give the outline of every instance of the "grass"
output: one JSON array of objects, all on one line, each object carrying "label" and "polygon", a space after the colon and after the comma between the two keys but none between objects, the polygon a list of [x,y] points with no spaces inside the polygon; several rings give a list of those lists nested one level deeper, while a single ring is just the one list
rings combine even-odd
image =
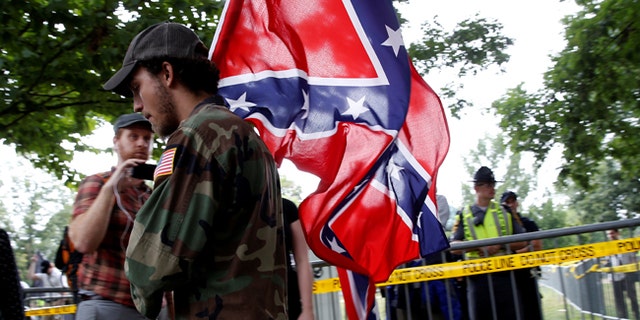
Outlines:
[{"label": "grass", "polygon": [[560,320],[564,319],[575,320],[581,320],[582,318],[580,311],[570,304],[565,305],[565,303],[562,295],[555,291],[545,286],[540,286],[540,292],[542,295],[542,304],[544,319],[547,320]]},{"label": "grass", "polygon": [[[539,288],[542,295],[542,304],[544,319],[547,320],[572,320],[595,319],[602,319],[601,317],[593,316],[593,317],[589,314],[583,314],[574,306],[568,302],[565,306],[564,296],[556,291],[545,286],[541,285]],[[605,283],[603,286],[606,311],[609,316],[615,315],[615,307],[612,300],[611,284]],[[376,294],[376,301],[382,319],[386,319],[385,308],[385,301],[378,290]],[[344,306],[344,301],[342,295],[340,295],[339,303],[342,319],[346,320],[346,316]]]}]

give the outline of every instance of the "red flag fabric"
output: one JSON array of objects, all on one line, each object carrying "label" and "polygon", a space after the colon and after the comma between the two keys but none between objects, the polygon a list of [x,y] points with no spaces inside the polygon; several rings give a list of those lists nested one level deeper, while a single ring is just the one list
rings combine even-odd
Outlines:
[{"label": "red flag fabric", "polygon": [[[335,0],[229,0],[226,6],[211,49],[211,58],[221,71],[219,90],[233,112],[254,123],[278,162],[287,157],[300,169],[320,177],[318,189],[300,204],[300,218],[309,246],[317,256],[344,270],[340,274],[345,298],[348,314],[351,319],[371,318],[375,311],[371,292],[375,292],[374,282],[384,281],[399,264],[448,248],[448,242],[436,217],[435,184],[438,169],[448,151],[449,136],[445,115],[438,97],[413,68],[404,46],[398,22],[390,0],[339,1]],[[349,286],[355,282],[369,284],[353,288]]]}]

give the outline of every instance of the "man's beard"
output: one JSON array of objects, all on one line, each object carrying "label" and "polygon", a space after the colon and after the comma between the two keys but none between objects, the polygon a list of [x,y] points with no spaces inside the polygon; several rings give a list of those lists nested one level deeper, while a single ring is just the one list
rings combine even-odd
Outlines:
[{"label": "man's beard", "polygon": [[180,122],[177,115],[175,105],[167,89],[158,82],[156,89],[160,102],[159,108],[159,112],[162,116],[158,117],[159,122],[157,124],[153,129],[160,137],[165,138],[175,132],[179,126]]}]

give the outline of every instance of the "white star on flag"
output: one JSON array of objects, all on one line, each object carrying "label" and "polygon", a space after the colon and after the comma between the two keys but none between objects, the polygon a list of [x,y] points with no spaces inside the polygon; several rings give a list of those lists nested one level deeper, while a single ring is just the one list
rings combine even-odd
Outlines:
[{"label": "white star on flag", "polygon": [[302,108],[301,108],[304,112],[302,116],[301,115],[301,119],[305,119],[308,117],[309,109],[309,94],[302,90],[303,102]]},{"label": "white star on flag", "polygon": [[349,107],[346,111],[341,114],[343,115],[350,115],[354,118],[352,119],[356,119],[363,113],[369,111],[369,109],[363,106],[365,97],[363,97],[359,100],[357,101],[351,100],[353,99],[347,98],[347,99],[349,106]]},{"label": "white star on flag", "polygon": [[247,102],[246,99],[246,92],[245,92],[236,100],[228,98],[227,99],[228,102],[230,106],[230,110],[234,113],[237,109],[241,109],[244,110],[248,112],[250,107],[252,107],[256,106],[256,104],[251,102]]},{"label": "white star on flag", "polygon": [[387,172],[390,178],[392,178],[396,180],[401,180],[400,173],[400,171],[404,168],[402,168],[392,161],[390,161],[388,166],[387,167]]},{"label": "white star on flag", "polygon": [[386,41],[381,44],[385,46],[390,46],[393,48],[395,56],[397,57],[398,56],[399,48],[404,45],[404,44],[400,28],[394,31],[394,30],[387,26],[385,26],[389,37]]}]

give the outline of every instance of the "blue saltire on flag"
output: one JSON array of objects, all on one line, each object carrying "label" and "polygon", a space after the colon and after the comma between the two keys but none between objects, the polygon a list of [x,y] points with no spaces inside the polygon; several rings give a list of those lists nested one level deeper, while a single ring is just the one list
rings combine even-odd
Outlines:
[{"label": "blue saltire on flag", "polygon": [[398,22],[390,0],[339,1],[335,0],[229,0],[226,5],[211,48],[211,57],[221,71],[219,90],[233,112],[254,123],[279,164],[286,157],[302,170],[320,177],[318,189],[300,204],[300,218],[309,246],[317,256],[338,267],[348,312],[350,319],[375,318],[374,283],[384,281],[397,266],[420,256],[440,251],[449,246],[436,216],[435,189],[436,174],[449,148],[449,134],[443,109],[438,97],[413,68],[404,46]]}]

